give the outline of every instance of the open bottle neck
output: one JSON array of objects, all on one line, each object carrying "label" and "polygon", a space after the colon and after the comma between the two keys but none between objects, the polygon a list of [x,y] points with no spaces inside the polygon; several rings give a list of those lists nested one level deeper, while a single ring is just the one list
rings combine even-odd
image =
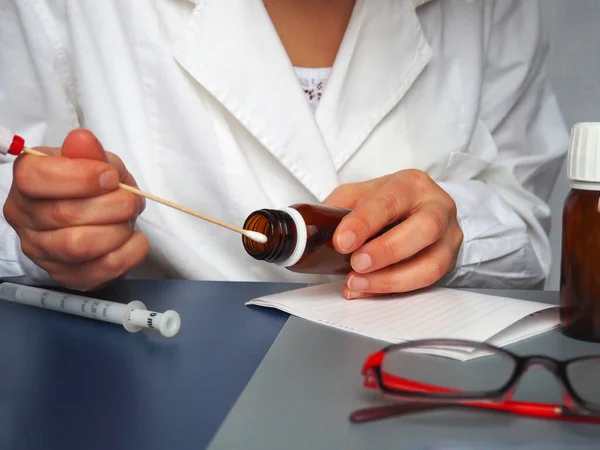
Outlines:
[{"label": "open bottle neck", "polygon": [[244,224],[245,229],[259,232],[267,236],[267,242],[262,244],[243,237],[243,244],[247,253],[255,259],[288,267],[294,265],[301,257],[306,247],[307,234],[305,221],[300,213],[292,207],[279,210],[275,209],[264,209],[256,211],[249,215]]},{"label": "open bottle neck", "polygon": [[294,249],[290,255],[285,259],[277,262],[280,265],[284,267],[289,267],[295,265],[301,258],[306,248],[308,236],[307,235],[307,228],[305,220],[299,211],[291,207],[289,207],[282,210],[282,214],[286,214],[292,219],[296,232]]}]

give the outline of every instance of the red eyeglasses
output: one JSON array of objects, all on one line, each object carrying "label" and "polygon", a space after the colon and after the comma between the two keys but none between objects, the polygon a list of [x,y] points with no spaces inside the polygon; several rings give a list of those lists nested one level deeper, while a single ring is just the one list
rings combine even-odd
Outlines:
[{"label": "red eyeglasses", "polygon": [[[586,356],[560,361],[546,356],[534,355],[522,357],[511,352],[488,344],[456,339],[429,339],[391,345],[369,356],[363,366],[364,386],[373,389],[380,389],[384,394],[403,401],[394,404],[367,408],[354,411],[349,418],[353,422],[364,422],[397,416],[447,408],[476,408],[541,418],[596,423],[600,423],[600,356]],[[542,366],[554,374],[563,386],[563,404],[525,402],[512,400],[512,396],[522,376],[533,366]],[[486,356],[464,362],[441,357],[447,351],[469,354],[479,352]]]}]

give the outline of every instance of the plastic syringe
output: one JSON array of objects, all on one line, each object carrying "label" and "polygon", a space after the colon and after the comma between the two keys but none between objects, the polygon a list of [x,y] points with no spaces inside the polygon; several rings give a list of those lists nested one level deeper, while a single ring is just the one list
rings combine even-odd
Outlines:
[{"label": "plastic syringe", "polygon": [[160,313],[147,310],[146,306],[140,301],[133,301],[127,304],[103,300],[71,294],[67,294],[40,288],[5,282],[0,285],[0,298],[8,301],[70,314],[122,325],[128,332],[137,332],[144,328],[160,332],[164,336],[169,338],[174,336],[178,333],[181,323],[180,317],[177,312],[170,310]]}]

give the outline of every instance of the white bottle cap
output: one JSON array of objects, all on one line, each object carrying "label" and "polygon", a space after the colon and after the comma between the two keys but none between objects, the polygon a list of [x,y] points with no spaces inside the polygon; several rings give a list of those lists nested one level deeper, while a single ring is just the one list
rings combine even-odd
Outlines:
[{"label": "white bottle cap", "polygon": [[579,189],[600,190],[600,122],[577,123],[572,127],[567,169],[568,175],[571,181],[571,186]]}]

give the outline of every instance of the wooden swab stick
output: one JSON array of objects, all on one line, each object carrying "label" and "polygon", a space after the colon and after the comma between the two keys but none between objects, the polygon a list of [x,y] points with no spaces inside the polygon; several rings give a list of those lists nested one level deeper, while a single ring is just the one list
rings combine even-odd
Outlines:
[{"label": "wooden swab stick", "polygon": [[[147,193],[138,189],[120,182],[119,187],[137,195],[151,200],[201,219],[231,230],[239,233],[259,243],[267,243],[267,237],[263,234],[253,231],[243,229],[195,211],[149,193]],[[49,156],[32,148],[24,147],[22,151],[26,153],[38,156]]]}]

